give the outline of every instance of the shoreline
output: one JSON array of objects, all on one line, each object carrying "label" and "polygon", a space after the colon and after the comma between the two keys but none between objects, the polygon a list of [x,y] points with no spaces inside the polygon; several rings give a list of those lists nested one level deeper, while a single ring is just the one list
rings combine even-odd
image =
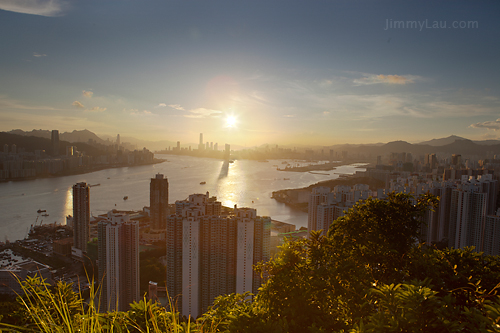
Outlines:
[{"label": "shoreline", "polygon": [[43,175],[39,176],[22,178],[4,179],[0,179],[0,183],[15,182],[19,182],[39,179],[54,178],[77,175],[86,174],[108,169],[112,169],[126,167],[135,167],[139,166],[152,165],[162,163],[168,161],[164,159],[155,159],[151,162],[130,165],[128,164],[112,165],[108,165],[96,166],[91,169],[79,170],[70,171],[52,175]]},{"label": "shoreline", "polygon": [[308,212],[308,202],[302,202],[299,199],[300,192],[312,192],[313,187],[323,186],[330,187],[332,190],[335,186],[344,185],[352,186],[358,184],[368,184],[372,191],[381,188],[385,188],[385,182],[366,176],[362,177],[350,175],[351,176],[347,177],[326,180],[317,182],[306,187],[291,189],[285,189],[272,192],[271,198],[290,207],[304,212]]}]

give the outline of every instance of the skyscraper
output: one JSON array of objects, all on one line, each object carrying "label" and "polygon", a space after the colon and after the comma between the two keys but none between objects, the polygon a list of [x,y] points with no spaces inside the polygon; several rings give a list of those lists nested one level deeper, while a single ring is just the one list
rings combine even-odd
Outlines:
[{"label": "skyscraper", "polygon": [[200,133],[199,143],[198,148],[199,150],[203,150],[204,149],[203,138],[203,133]]},{"label": "skyscraper", "polygon": [[452,190],[451,203],[451,212],[449,228],[449,247],[462,248],[469,246],[474,246],[477,251],[482,251],[483,245],[484,225],[487,212],[488,194],[480,192],[480,186],[475,183],[462,183],[457,186],[457,189]]},{"label": "skyscraper", "polygon": [[58,130],[52,130],[51,135],[52,152],[54,156],[60,155],[59,154],[59,134]]},{"label": "skyscraper", "polygon": [[127,311],[129,308],[129,304],[140,299],[139,290],[139,227],[137,222],[130,222],[129,216],[126,214],[115,213],[112,211],[108,213],[108,220],[98,222],[98,267],[100,287],[100,311]]},{"label": "skyscraper", "polygon": [[163,230],[166,228],[166,224],[167,218],[169,214],[168,201],[168,179],[164,178],[164,174],[158,174],[153,178],[151,179],[150,186],[150,209],[151,225],[153,229],[159,230]]},{"label": "skyscraper", "polygon": [[320,186],[320,187],[314,187],[310,196],[308,207],[308,230],[310,231],[314,230],[318,230],[317,225],[317,206],[328,201],[328,196],[331,191],[329,187]]},{"label": "skyscraper", "polygon": [[167,290],[174,303],[182,314],[196,317],[205,311],[217,296],[236,292],[241,293],[248,291],[256,293],[262,282],[260,276],[253,271],[252,266],[258,262],[268,260],[271,218],[267,217],[258,217],[255,209],[247,208],[235,208],[233,215],[221,215],[221,203],[217,201],[215,197],[210,198],[207,191],[207,195],[197,194],[190,195],[188,200],[176,202],[176,210],[177,214],[169,216],[166,235],[167,257]]},{"label": "skyscraper", "polygon": [[87,251],[87,243],[89,240],[90,233],[89,229],[90,227],[90,206],[89,187],[85,182],[81,182],[73,185],[73,243],[72,253],[74,256],[82,258]]}]

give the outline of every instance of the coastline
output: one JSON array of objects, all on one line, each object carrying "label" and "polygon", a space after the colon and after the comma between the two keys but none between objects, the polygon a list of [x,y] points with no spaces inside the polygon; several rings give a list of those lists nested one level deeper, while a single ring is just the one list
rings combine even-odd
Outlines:
[{"label": "coastline", "polygon": [[19,182],[31,180],[50,178],[55,178],[67,176],[85,174],[103,170],[108,169],[120,168],[125,167],[132,167],[148,165],[152,165],[162,163],[168,161],[164,159],[158,159],[154,158],[153,161],[149,162],[132,164],[122,164],[104,165],[100,165],[87,169],[77,169],[69,171],[56,174],[43,175],[39,176],[22,178],[4,179],[0,179],[0,183],[15,182]]},{"label": "coastline", "polygon": [[272,192],[272,198],[278,202],[283,203],[290,207],[304,212],[308,212],[308,201],[304,202],[303,197],[312,192],[313,187],[326,186],[333,190],[335,186],[343,185],[352,186],[358,184],[368,184],[371,190],[375,190],[385,187],[385,182],[369,177],[358,177],[352,175],[348,177],[320,181],[314,184],[301,188],[280,190]]}]

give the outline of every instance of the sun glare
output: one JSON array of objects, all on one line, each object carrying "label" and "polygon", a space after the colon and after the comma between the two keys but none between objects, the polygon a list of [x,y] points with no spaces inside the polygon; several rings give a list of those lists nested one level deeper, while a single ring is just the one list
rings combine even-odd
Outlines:
[{"label": "sun glare", "polygon": [[231,128],[236,126],[237,120],[235,116],[227,116],[226,121],[226,126]]}]

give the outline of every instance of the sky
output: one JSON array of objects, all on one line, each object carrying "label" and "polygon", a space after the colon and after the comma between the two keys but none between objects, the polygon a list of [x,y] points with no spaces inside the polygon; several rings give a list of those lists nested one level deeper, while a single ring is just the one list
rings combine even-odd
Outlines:
[{"label": "sky", "polygon": [[139,1],[135,0],[0,0],[0,131],[43,129],[63,132],[87,129],[95,133],[157,141],[164,140],[198,143],[199,133],[204,133],[204,140],[250,147],[263,144],[306,144],[323,145],[386,142],[400,140],[415,142],[456,135],[475,140],[499,139],[500,133],[500,1],[430,1],[240,0]]}]

